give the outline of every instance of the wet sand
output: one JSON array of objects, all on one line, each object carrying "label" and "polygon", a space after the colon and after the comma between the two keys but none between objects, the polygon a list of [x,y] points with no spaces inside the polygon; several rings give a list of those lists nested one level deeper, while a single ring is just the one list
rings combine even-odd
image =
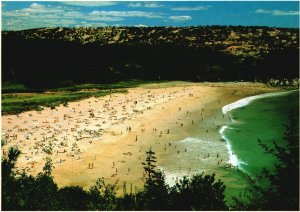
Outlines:
[{"label": "wet sand", "polygon": [[99,177],[104,177],[106,182],[118,184],[121,192],[125,181],[128,193],[132,188],[133,192],[142,187],[143,183],[143,168],[141,163],[146,157],[145,151],[151,147],[156,153],[158,167],[164,170],[169,184],[174,184],[177,179],[184,175],[192,175],[203,171],[209,174],[214,173],[233,189],[239,189],[245,186],[242,182],[235,183],[234,168],[229,169],[225,168],[229,158],[225,144],[218,132],[221,127],[230,120],[228,115],[223,116],[221,109],[223,106],[242,98],[262,93],[276,91],[261,84],[239,83],[173,83],[153,84],[138,88],[128,89],[128,94],[115,94],[98,98],[91,98],[76,102],[69,103],[68,107],[60,106],[53,110],[46,108],[42,111],[32,111],[24,112],[18,115],[8,115],[2,116],[2,137],[8,141],[7,145],[2,148],[2,154],[7,152],[8,147],[17,145],[22,153],[17,163],[18,171],[24,169],[30,174],[35,175],[42,170],[46,157],[50,157],[53,161],[54,167],[53,174],[55,182],[60,186],[79,185],[87,189],[94,184]]}]

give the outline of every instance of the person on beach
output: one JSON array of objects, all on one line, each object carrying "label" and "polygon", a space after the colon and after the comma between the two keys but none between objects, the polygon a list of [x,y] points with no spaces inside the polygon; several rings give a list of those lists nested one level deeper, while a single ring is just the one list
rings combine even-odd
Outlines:
[{"label": "person on beach", "polygon": [[135,141],[137,142],[138,138],[137,139],[137,134],[136,137]]}]

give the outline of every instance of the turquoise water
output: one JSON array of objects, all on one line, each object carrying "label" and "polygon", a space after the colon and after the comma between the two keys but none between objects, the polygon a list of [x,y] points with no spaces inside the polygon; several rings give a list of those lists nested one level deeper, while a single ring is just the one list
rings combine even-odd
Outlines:
[{"label": "turquoise water", "polygon": [[233,152],[241,163],[239,164],[240,168],[249,174],[255,176],[259,175],[263,167],[270,169],[274,166],[275,159],[272,156],[265,154],[263,149],[258,145],[258,139],[271,147],[274,141],[281,145],[286,144],[283,138],[285,129],[284,124],[289,124],[289,119],[291,111],[294,109],[298,120],[299,120],[298,110],[299,106],[299,99],[298,92],[294,91],[283,95],[267,97],[251,101],[249,105],[229,111],[229,113],[234,120],[224,131],[224,135],[229,143]]}]

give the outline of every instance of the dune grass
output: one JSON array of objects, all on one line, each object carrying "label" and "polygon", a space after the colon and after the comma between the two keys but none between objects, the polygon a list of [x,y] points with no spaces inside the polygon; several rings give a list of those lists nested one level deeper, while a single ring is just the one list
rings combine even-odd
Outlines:
[{"label": "dune grass", "polygon": [[66,92],[43,93],[36,93],[24,94],[20,93],[16,94],[2,94],[2,114],[16,114],[20,113],[24,111],[33,110],[42,110],[42,106],[47,107],[51,107],[53,110],[57,106],[62,104],[67,105],[68,102],[75,101],[91,97],[98,97],[108,95],[114,93],[121,93],[128,92],[124,89],[115,89],[113,90],[108,90],[94,91],[84,92],[80,91],[76,92],[72,92],[64,91]]},{"label": "dune grass", "polygon": [[14,83],[4,82],[2,84],[1,90],[2,94],[13,93],[42,93],[48,91],[54,92],[65,91],[71,91],[92,90],[96,90],[96,89],[100,90],[117,89],[126,88],[130,88],[142,86],[146,84],[153,83],[157,83],[166,82],[164,81],[148,81],[134,80],[130,80],[128,81],[124,81],[108,84],[98,84],[90,83],[78,84],[74,84],[66,86],[61,86],[50,88],[34,88],[21,84]]},{"label": "dune grass", "polygon": [[130,80],[131,81],[126,81],[109,84],[95,84],[89,83],[51,88],[48,89],[44,88],[32,88],[21,84],[4,82],[2,84],[1,90],[2,96],[1,94],[2,99],[1,103],[2,109],[1,108],[2,114],[17,114],[25,111],[32,110],[42,110],[42,106],[54,108],[59,105],[63,104],[67,105],[67,102],[75,101],[91,97],[93,96],[96,97],[104,96],[109,94],[118,92],[119,93],[126,92],[126,88],[138,87],[144,84],[150,83],[148,81]]},{"label": "dune grass", "polygon": [[148,88],[155,88],[168,87],[178,85],[190,85],[190,82],[174,81],[170,82],[164,81],[149,81],[132,80],[128,81],[124,81],[110,84],[95,84],[89,83],[67,86],[52,88],[48,89],[42,88],[31,88],[21,84],[3,82],[1,90],[2,92],[1,98],[2,96],[1,107],[2,114],[17,114],[25,111],[32,110],[42,110],[42,106],[46,107],[50,107],[54,109],[57,105],[63,104],[67,105],[67,102],[75,101],[87,98],[94,96],[96,97],[103,96],[113,93],[118,92],[127,92],[126,89],[129,88],[139,87]]}]

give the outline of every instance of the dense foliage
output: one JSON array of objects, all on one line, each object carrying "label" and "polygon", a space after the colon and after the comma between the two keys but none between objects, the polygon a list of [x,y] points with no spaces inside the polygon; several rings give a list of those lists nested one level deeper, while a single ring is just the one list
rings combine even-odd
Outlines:
[{"label": "dense foliage", "polygon": [[136,193],[126,193],[119,198],[116,194],[117,185],[106,184],[103,178],[99,178],[94,186],[87,191],[78,186],[70,186],[59,188],[53,180],[51,173],[53,167],[51,161],[47,160],[42,172],[35,177],[27,175],[25,172],[19,175],[15,174],[14,167],[20,152],[17,148],[10,148],[8,155],[2,161],[2,209],[5,210],[223,210],[227,209],[224,199],[224,193],[225,187],[221,181],[215,182],[214,175],[197,175],[190,179],[185,178],[181,181],[171,188],[165,182],[164,174],[155,168],[155,153],[150,149],[147,153],[146,163],[144,163],[144,169],[147,176],[143,190]]},{"label": "dense foliage", "polygon": [[169,28],[163,27],[141,28],[56,28],[36,29],[13,32],[4,32],[2,36],[2,81],[19,83],[32,87],[47,87],[68,86],[74,83],[108,83],[131,79],[148,80],[189,80],[194,81],[265,80],[273,78],[281,79],[285,78],[290,79],[298,77],[298,60],[299,56],[298,45],[299,32],[295,29],[285,29],[260,27],[226,27],[217,26],[211,27]]}]

